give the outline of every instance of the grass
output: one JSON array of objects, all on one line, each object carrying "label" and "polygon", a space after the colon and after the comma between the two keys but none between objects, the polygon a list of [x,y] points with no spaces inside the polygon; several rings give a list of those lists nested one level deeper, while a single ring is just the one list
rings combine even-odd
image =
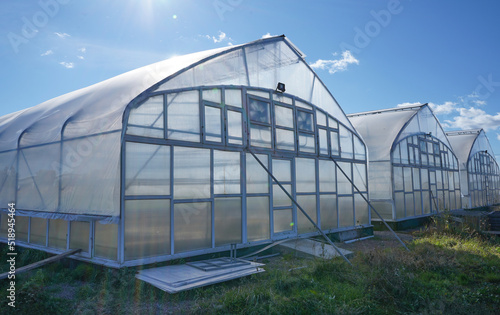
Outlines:
[{"label": "grass", "polygon": [[[171,295],[135,279],[135,268],[114,270],[81,263],[75,267],[66,261],[47,266],[17,277],[17,309],[13,312],[2,300],[0,307],[0,314],[156,314],[161,313],[240,314],[384,314],[411,313],[497,314],[500,307],[500,241],[496,238],[485,236],[471,228],[443,216],[438,218],[426,229],[417,233],[414,241],[408,244],[410,253],[401,248],[378,249],[367,253],[359,253],[352,260],[353,268],[340,259],[326,260],[308,260],[286,255],[269,260],[264,273],[220,284]],[[21,250],[19,260],[26,264],[43,258],[47,254],[32,250]],[[6,281],[1,281],[0,286],[1,292],[6,292]],[[2,246],[0,257],[6,257],[6,248]],[[1,268],[5,270],[7,266],[3,264]]]}]

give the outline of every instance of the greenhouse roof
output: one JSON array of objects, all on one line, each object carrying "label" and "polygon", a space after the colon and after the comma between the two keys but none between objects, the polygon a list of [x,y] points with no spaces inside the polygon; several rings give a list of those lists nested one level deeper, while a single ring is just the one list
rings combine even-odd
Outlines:
[{"label": "greenhouse roof", "polygon": [[468,159],[475,154],[480,151],[488,151],[491,156],[495,156],[489,142],[483,129],[475,129],[473,130],[452,131],[446,133],[454,151],[461,164],[461,169],[466,169]]}]

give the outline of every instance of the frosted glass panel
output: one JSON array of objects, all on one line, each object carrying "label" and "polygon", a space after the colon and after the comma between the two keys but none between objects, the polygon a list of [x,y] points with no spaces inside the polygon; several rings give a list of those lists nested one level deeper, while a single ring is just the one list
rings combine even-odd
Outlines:
[{"label": "frosted glass panel", "polygon": [[338,204],[339,218],[340,222],[339,227],[347,227],[354,226],[354,219],[353,198],[351,197],[338,197]]},{"label": "frosted glass panel", "polygon": [[[269,193],[269,185],[268,174],[262,166],[255,159],[252,155],[247,153],[246,156],[246,169],[247,193]],[[268,168],[268,155],[257,155],[258,159]]]},{"label": "frosted glass panel", "polygon": [[337,156],[340,154],[339,147],[339,136],[337,132],[330,131],[330,150],[331,150],[330,154],[332,155]]},{"label": "frosted glass panel", "polygon": [[415,214],[414,202],[414,198],[413,193],[409,193],[411,194],[405,194],[405,198],[406,214],[407,217],[414,216]]},{"label": "frosted glass panel", "polygon": [[[353,169],[354,183],[357,188],[358,189],[363,192],[367,191],[366,169],[366,165],[353,163]],[[358,191],[355,188],[354,191]]]},{"label": "frosted glass panel", "polygon": [[130,110],[127,128],[127,134],[149,137],[162,138],[164,137],[164,117],[163,113],[164,107],[164,101],[163,94],[151,97],[142,104],[137,107]]},{"label": "frosted glass panel", "polygon": [[404,193],[400,192],[402,193],[395,193],[395,205],[396,215],[396,219],[401,219],[405,217],[405,212],[404,197]]},{"label": "frosted glass panel", "polygon": [[324,113],[317,110],[316,111],[316,120],[317,124],[322,126],[326,126],[327,123],[326,116]]},{"label": "frosted glass panel", "polygon": [[199,249],[210,248],[212,243],[211,236],[211,203],[207,202],[200,203],[182,203],[174,205],[174,249],[175,253],[185,252]]},{"label": "frosted glass panel", "polygon": [[328,146],[327,131],[323,129],[318,129],[319,145],[319,153],[324,155],[328,155],[329,154],[328,150]]},{"label": "frosted glass panel", "polygon": [[228,119],[227,123],[228,127],[228,140],[227,140],[229,144],[242,144],[242,119],[241,114],[242,113],[229,110],[227,112]]},{"label": "frosted glass panel", "polygon": [[336,195],[320,195],[320,207],[321,229],[325,230],[337,228],[337,206],[336,201],[337,203]]},{"label": "frosted glass panel", "polygon": [[354,151],[355,155],[354,157],[355,159],[364,160],[366,159],[366,152],[365,147],[362,141],[358,137],[354,136],[353,135],[354,145]]},{"label": "frosted glass panel", "polygon": [[205,106],[205,138],[207,141],[220,142],[222,141],[221,112],[222,109],[209,106]]},{"label": "frosted glass panel", "polygon": [[210,101],[219,104],[222,102],[221,97],[221,90],[217,88],[212,88],[214,89],[203,90],[202,92],[202,96],[203,100]]},{"label": "frosted glass panel", "polygon": [[[297,202],[313,221],[317,224],[316,196],[317,195],[302,195],[297,197]],[[313,232],[318,230],[314,226],[301,211],[297,208],[298,229],[298,233],[308,233]]]},{"label": "frosted glass panel", "polygon": [[186,92],[167,94],[167,117],[168,129],[167,138],[170,139],[199,142],[200,140],[200,130],[199,107],[199,91],[188,91]]},{"label": "frosted glass panel", "polygon": [[170,195],[170,147],[166,146],[127,142],[126,147],[126,166],[125,195]]},{"label": "frosted glass panel", "polygon": [[[339,169],[337,172],[337,177],[338,181],[337,185],[339,194],[352,194],[353,190],[351,182],[344,175]],[[344,172],[347,176],[351,177],[351,167],[352,167],[350,163],[340,162],[338,164],[339,166]]]},{"label": "frosted glass panel", "polygon": [[71,221],[70,224],[70,249],[76,249],[80,248],[84,252],[89,253],[89,244],[90,224],[89,222],[77,221]]},{"label": "frosted glass panel", "polygon": [[[393,220],[392,209],[392,203],[389,201],[371,201],[371,204],[382,218],[390,220]],[[376,220],[380,220],[379,216],[373,211],[372,212],[371,217]]]},{"label": "frosted glass panel", "polygon": [[315,138],[313,135],[307,134],[300,134],[299,137],[299,151],[309,153],[315,153]]},{"label": "frosted glass panel", "polygon": [[117,253],[118,231],[118,225],[114,224],[102,224],[96,221],[95,226],[95,256],[115,260],[117,259]]},{"label": "frosted glass panel", "polygon": [[291,172],[291,161],[289,160],[285,160],[273,159],[272,162],[272,171],[273,175],[278,181],[283,182],[290,182],[292,181]]},{"label": "frosted glass panel", "polygon": [[214,149],[214,194],[240,194],[240,152],[220,151]]},{"label": "frosted glass panel", "polygon": [[170,254],[170,200],[127,200],[125,203],[125,260],[130,260],[162,255]]},{"label": "frosted glass panel", "polygon": [[228,105],[238,107],[242,107],[242,101],[241,90],[239,89],[226,89],[225,92],[225,104]]},{"label": "frosted glass panel", "polygon": [[275,210],[273,211],[274,217],[274,233],[278,233],[293,230],[293,224],[292,209],[285,209],[283,210]]},{"label": "frosted glass panel", "polygon": [[215,246],[219,246],[229,244],[238,243],[242,243],[242,221],[241,198],[215,198],[214,222],[215,240]]},{"label": "frosted glass panel", "polygon": [[247,241],[255,241],[268,239],[270,238],[269,197],[247,197]]},{"label": "frosted glass panel", "polygon": [[342,126],[339,126],[340,138],[341,157],[345,158],[349,158],[352,159],[353,157],[353,143],[352,134],[349,130]]},{"label": "frosted glass panel", "polygon": [[[273,206],[276,207],[290,206],[292,205],[292,201],[283,190],[281,187],[275,184],[274,186],[273,184]],[[283,186],[287,192],[291,195],[292,195],[291,190],[291,185],[283,185]]]},{"label": "frosted glass panel", "polygon": [[319,160],[319,184],[320,192],[336,192],[336,182],[335,165],[332,161],[328,160]]},{"label": "frosted glass panel", "polygon": [[294,131],[286,130],[277,128],[276,131],[276,148],[281,150],[285,150],[294,151],[295,149],[295,135]]},{"label": "frosted glass panel", "polygon": [[394,189],[397,190],[404,190],[404,186],[403,185],[404,181],[403,180],[403,168],[399,167],[395,167],[393,168],[394,174],[393,173],[394,179]]},{"label": "frosted glass panel", "polygon": [[253,146],[268,148],[271,148],[271,128],[262,126],[252,125],[250,132],[251,144]]},{"label": "frosted glass panel", "polygon": [[49,222],[49,241],[48,246],[53,248],[66,249],[67,247],[67,241],[68,223],[67,221],[58,219],[50,219]]},{"label": "frosted glass panel", "polygon": [[32,217],[31,219],[30,234],[30,243],[39,245],[46,246],[47,223],[47,219],[38,218],[36,217]]},{"label": "frosted glass panel", "polygon": [[204,149],[181,147],[174,147],[174,197],[177,199],[193,199],[210,198],[210,165],[211,161],[210,154],[210,150]]},{"label": "frosted glass panel", "polygon": [[[359,194],[354,194],[355,209],[356,225],[363,225],[370,224],[369,215],[368,204],[363,197]],[[366,199],[366,194],[364,196]]]},{"label": "frosted glass panel", "polygon": [[293,110],[290,108],[276,105],[275,108],[275,113],[276,125],[279,126],[285,127],[292,128],[294,127]]},{"label": "frosted glass panel", "polygon": [[296,174],[296,192],[316,192],[316,175],[315,160],[313,159],[300,158],[296,158],[295,162]]}]

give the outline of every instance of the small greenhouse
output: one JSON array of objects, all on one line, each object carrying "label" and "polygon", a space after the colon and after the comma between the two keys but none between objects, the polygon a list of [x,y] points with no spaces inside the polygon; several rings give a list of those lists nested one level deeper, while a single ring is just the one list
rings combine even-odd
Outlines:
[{"label": "small greenhouse", "polygon": [[461,189],[463,197],[463,206],[469,208],[492,205],[500,203],[500,170],[489,142],[483,129],[477,130],[468,130],[447,132],[446,134],[458,158],[460,167],[461,177]]},{"label": "small greenhouse", "polygon": [[0,118],[0,207],[2,211],[0,229],[2,240],[6,241],[8,203],[16,202],[16,244],[55,253],[77,248],[83,249],[75,258],[114,267],[137,265],[252,246],[286,238],[314,236],[319,233],[284,190],[289,193],[323,232],[356,236],[356,232],[370,226],[370,214],[363,198],[368,196],[366,148],[363,142],[329,91],[304,60],[304,55],[283,35],[241,45],[222,48],[176,57],[141,68]]},{"label": "small greenhouse", "polygon": [[[369,172],[370,202],[385,220],[396,222],[426,216],[437,211],[461,208],[460,186],[458,160],[439,122],[427,104],[418,106],[397,108],[348,115],[349,119],[363,138],[367,146],[369,154]],[[378,220],[378,216],[372,215],[372,220]]]}]

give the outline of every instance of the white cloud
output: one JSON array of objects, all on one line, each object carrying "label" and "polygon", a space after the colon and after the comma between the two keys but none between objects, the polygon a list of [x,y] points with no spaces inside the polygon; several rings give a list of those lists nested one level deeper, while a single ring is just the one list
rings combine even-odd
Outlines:
[{"label": "white cloud", "polygon": [[441,104],[430,103],[428,104],[433,111],[435,115],[445,115],[450,114],[455,111],[457,110],[456,105],[458,104],[450,101],[446,101],[445,103]]},{"label": "white cloud", "polygon": [[260,38],[264,38],[262,39],[267,38],[273,37],[278,35],[271,35],[269,32],[265,34]]},{"label": "white cloud", "polygon": [[64,39],[68,37],[70,37],[70,35],[66,33],[55,32],[54,34],[58,36],[59,38]]},{"label": "white cloud", "polygon": [[221,31],[219,31],[219,33],[217,37],[216,36],[212,36],[212,38],[214,42],[214,43],[218,43],[223,41],[226,37],[226,33],[225,33]]},{"label": "white cloud", "polygon": [[70,62],[63,62],[65,61],[58,63],[68,69],[74,68],[74,63]]},{"label": "white cloud", "polygon": [[475,129],[482,128],[486,131],[493,130],[497,130],[500,126],[500,113],[496,113],[496,115],[492,115],[485,112],[484,110],[473,107],[468,108],[458,108],[459,115],[452,118],[452,120],[445,120],[446,126],[451,128],[468,129]]},{"label": "white cloud", "polygon": [[398,108],[405,107],[409,107],[422,105],[422,103],[418,102],[412,102],[414,103],[409,102],[405,102],[405,103],[398,104],[397,106]]},{"label": "white cloud", "polygon": [[86,47],[83,47],[79,49],[77,50],[82,53],[86,53]]},{"label": "white cloud", "polygon": [[82,56],[77,56],[78,59],[83,60],[84,60],[84,57]]},{"label": "white cloud", "polygon": [[41,54],[41,56],[45,56],[52,55],[54,52],[51,50],[47,50],[47,51]]},{"label": "white cloud", "polygon": [[328,60],[324,60],[320,59],[310,65],[314,69],[319,69],[323,70],[327,69],[330,74],[334,74],[334,73],[347,70],[348,65],[353,64],[359,64],[359,60],[354,57],[349,50],[345,50],[347,51],[342,52],[342,58],[340,59]]}]

